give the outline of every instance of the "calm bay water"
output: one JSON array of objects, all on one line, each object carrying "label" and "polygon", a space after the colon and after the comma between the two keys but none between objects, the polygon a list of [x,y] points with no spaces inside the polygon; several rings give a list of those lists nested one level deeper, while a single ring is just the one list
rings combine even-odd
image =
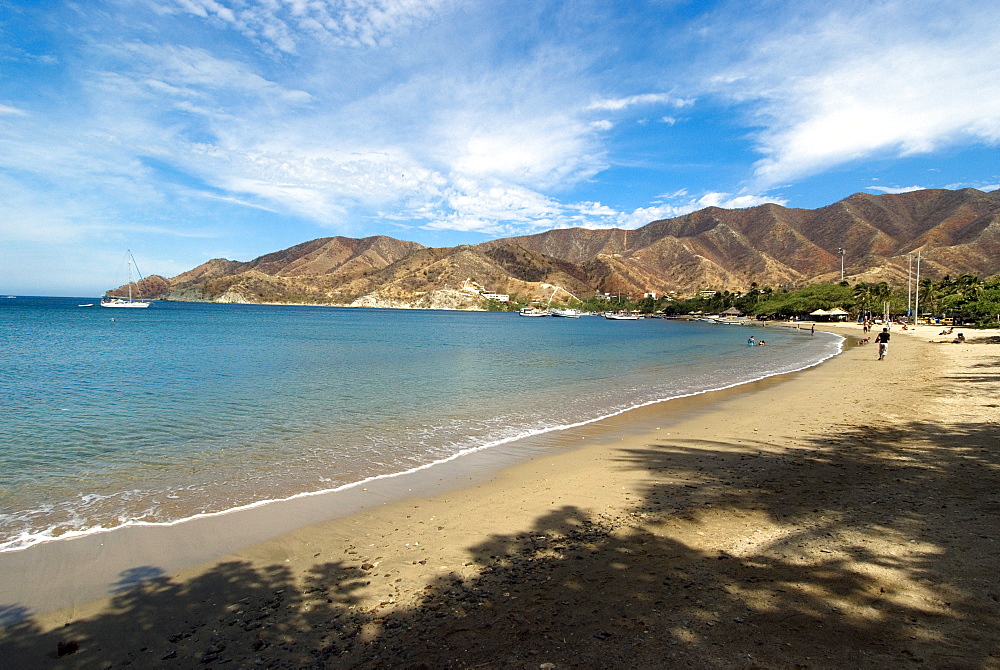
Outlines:
[{"label": "calm bay water", "polygon": [[[77,306],[95,299],[19,297],[0,301],[0,550],[15,550],[47,539],[132,523],[162,523],[257,502],[353,485],[370,478],[406,471],[531,434],[583,423],[655,401],[703,392],[807,367],[838,353],[839,340],[825,334],[657,320],[529,319],[503,313],[164,303],[140,311]],[[769,347],[746,347],[749,334],[767,339]]]}]

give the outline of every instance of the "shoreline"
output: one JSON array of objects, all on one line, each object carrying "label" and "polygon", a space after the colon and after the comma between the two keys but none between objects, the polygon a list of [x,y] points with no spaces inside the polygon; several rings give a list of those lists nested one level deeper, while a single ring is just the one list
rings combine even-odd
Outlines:
[{"label": "shoreline", "polygon": [[[289,504],[304,498],[349,495],[352,490],[359,488],[366,492],[368,486],[381,486],[380,482],[416,476],[420,471],[439,468],[459,459],[469,459],[480,452],[496,450],[510,444],[513,449],[525,448],[530,455],[535,453],[532,443],[548,434],[577,429],[646,407],[673,402],[686,398],[706,395],[759,382],[766,379],[795,373],[819,365],[842,353],[847,338],[839,336],[837,348],[820,359],[748,379],[665,398],[657,398],[577,422],[540,429],[532,429],[518,435],[488,442],[474,447],[467,448],[448,456],[404,470],[369,476],[357,481],[337,485],[332,488],[297,492],[281,497],[253,501],[223,509],[199,512],[173,519],[161,521],[130,520],[117,526],[95,526],[80,530],[70,530],[54,536],[47,534],[50,529],[26,537],[12,538],[0,542],[0,569],[5,554],[31,550],[39,545],[80,540],[85,541],[92,536],[102,536],[122,532],[132,533],[136,528],[170,528],[193,522],[202,522],[208,519],[250,512],[260,507]],[[483,463],[481,458],[475,463],[468,463],[465,469],[500,468],[534,456],[507,458],[499,463]],[[219,555],[241,548],[234,545]],[[257,535],[254,541],[262,541],[269,538]],[[357,504],[349,504],[346,508],[354,510]],[[322,520],[311,514],[313,521]],[[3,584],[0,580],[0,595]]]},{"label": "shoreline", "polygon": [[[215,512],[202,513],[168,522],[136,523],[71,533],[0,552],[0,607],[13,599],[25,613],[43,617],[58,611],[101,599],[121,585],[120,576],[140,565],[156,565],[147,571],[150,578],[176,573],[313,525],[335,520],[412,497],[441,494],[492,480],[504,470],[536,459],[579,450],[578,440],[612,426],[614,430],[642,431],[649,423],[670,424],[704,411],[731,396],[749,394],[773,384],[781,384],[801,372],[821,365],[843,352],[847,339],[841,336],[836,353],[793,370],[665,399],[652,400],[585,421],[522,435],[468,450],[408,470],[376,476],[327,490],[300,493],[284,498],[259,501]],[[71,591],[40,578],[24,580],[24,575],[57,571],[74,585]],[[0,624],[17,623],[18,617],[9,613]]]},{"label": "shoreline", "polygon": [[[922,657],[934,667],[953,655],[977,667],[1000,667],[996,578],[989,569],[992,521],[972,512],[997,502],[995,394],[997,346],[932,347],[916,338],[894,336],[887,361],[874,362],[874,347],[853,347],[819,366],[725,391],[649,406],[560,433],[565,449],[438,490],[423,491],[299,530],[198,566],[155,574],[138,586],[142,574],[118,575],[119,593],[13,624],[0,638],[3,655],[35,667],[100,667],[100,663],[231,660],[242,666],[293,667],[320,662],[330,667],[379,667],[422,663],[435,667],[524,667],[624,667],[662,667],[663,659],[722,667],[844,666],[883,667]],[[961,509],[954,519],[929,507],[926,497]],[[56,660],[56,642],[77,642],[79,650]],[[817,329],[857,336],[861,328],[820,325]],[[21,575],[25,590],[55,575]]]}]

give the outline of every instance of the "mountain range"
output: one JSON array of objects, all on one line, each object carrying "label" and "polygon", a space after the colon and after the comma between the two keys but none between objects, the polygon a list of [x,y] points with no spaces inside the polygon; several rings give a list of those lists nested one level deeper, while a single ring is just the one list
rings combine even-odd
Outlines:
[{"label": "mountain range", "polygon": [[769,204],[743,209],[707,208],[674,218],[655,221],[635,230],[570,228],[447,248],[433,248],[380,235],[361,239],[334,237],[316,239],[245,262],[214,259],[170,279],[154,275],[146,280],[145,296],[170,300],[254,303],[311,303],[352,306],[472,309],[485,307],[484,290],[528,299],[565,301],[566,293],[582,300],[602,292],[640,297],[645,293],[689,295],[703,289],[746,291],[751,285],[792,288],[809,283],[841,280],[841,262],[848,282],[886,282],[896,286],[906,285],[913,259],[920,253],[922,277],[969,274],[985,277],[1000,273],[1000,191],[934,189],[882,195],[859,193],[820,209],[798,209]]}]

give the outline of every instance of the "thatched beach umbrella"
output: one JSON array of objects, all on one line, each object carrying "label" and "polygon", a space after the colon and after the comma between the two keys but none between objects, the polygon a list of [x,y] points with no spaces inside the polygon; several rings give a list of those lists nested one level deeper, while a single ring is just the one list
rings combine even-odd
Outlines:
[{"label": "thatched beach umbrella", "polygon": [[843,321],[850,313],[838,307],[835,308],[827,312],[828,316],[832,319]]}]

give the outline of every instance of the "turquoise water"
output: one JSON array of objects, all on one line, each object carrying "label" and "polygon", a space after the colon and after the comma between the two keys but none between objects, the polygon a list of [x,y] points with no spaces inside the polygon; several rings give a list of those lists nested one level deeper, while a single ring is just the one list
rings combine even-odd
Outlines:
[{"label": "turquoise water", "polygon": [[[583,423],[655,401],[702,392],[806,367],[838,353],[840,339],[780,328],[761,329],[659,320],[529,319],[503,313],[164,303],[140,311],[77,306],[95,299],[20,297],[0,300],[0,550],[14,550],[44,540],[133,523],[161,523],[308,492],[333,489],[427,465],[527,435]],[[768,339],[769,347],[746,347],[749,334]]]}]

